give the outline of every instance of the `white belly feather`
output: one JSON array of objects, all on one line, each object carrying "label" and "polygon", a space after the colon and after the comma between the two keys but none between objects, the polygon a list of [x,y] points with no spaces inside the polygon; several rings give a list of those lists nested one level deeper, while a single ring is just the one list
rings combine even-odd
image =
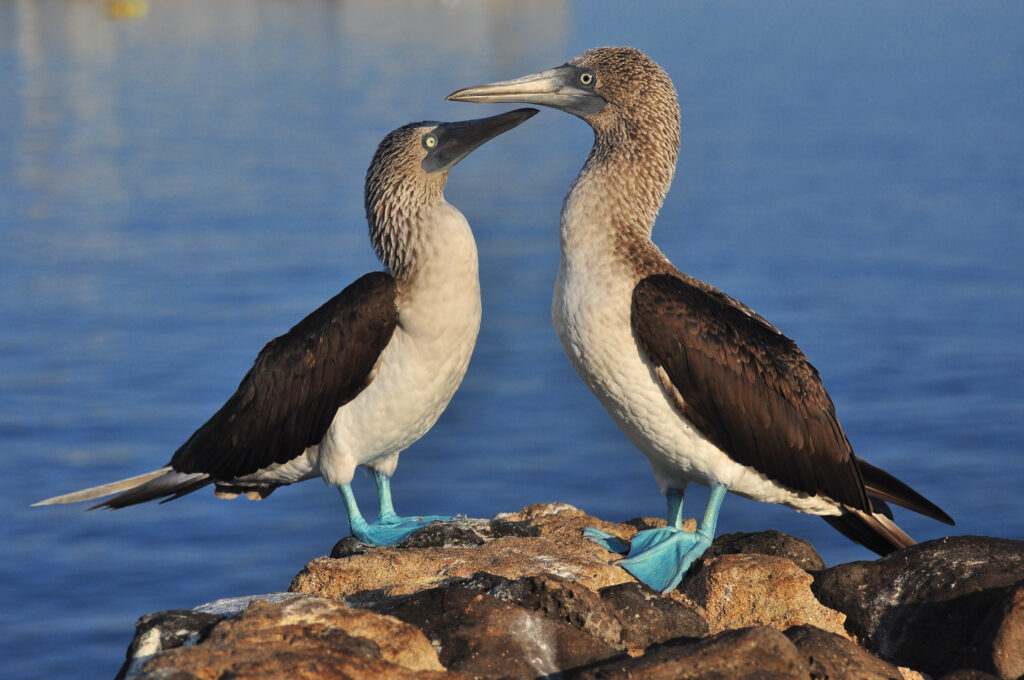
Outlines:
[{"label": "white belly feather", "polygon": [[432,217],[429,238],[421,249],[416,276],[401,289],[399,299],[399,324],[379,363],[373,381],[356,399],[340,409],[319,448],[319,470],[327,483],[334,485],[348,483],[358,465],[365,465],[391,475],[397,465],[399,453],[421,437],[434,425],[460,385],[467,369],[480,326],[481,312],[477,251],[468,223],[456,209],[444,202],[439,213]]},{"label": "white belly feather", "polygon": [[320,475],[331,486],[350,483],[357,466],[364,465],[391,475],[397,466],[399,453],[423,436],[436,422],[461,383],[468,366],[480,326],[481,308],[477,251],[468,223],[458,211],[445,202],[431,218],[429,246],[422,248],[414,277],[399,285],[399,323],[378,362],[370,384],[357,397],[340,408],[322,440],[287,463],[272,466],[235,481],[290,483]]}]

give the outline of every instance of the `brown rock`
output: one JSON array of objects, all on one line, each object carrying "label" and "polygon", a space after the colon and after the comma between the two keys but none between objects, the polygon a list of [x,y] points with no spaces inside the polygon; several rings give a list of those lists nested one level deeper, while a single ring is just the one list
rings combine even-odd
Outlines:
[{"label": "brown rock", "polygon": [[901,680],[903,677],[898,668],[875,657],[850,640],[809,625],[803,625],[788,629],[784,634],[797,647],[810,671],[810,678],[854,678],[858,680]]},{"label": "brown rock", "polygon": [[126,659],[115,680],[121,680],[126,677],[138,675],[146,662],[160,652],[178,647],[196,644],[205,638],[222,616],[185,610],[169,610],[145,614],[136,622],[136,632],[127,652]]},{"label": "brown rock", "polygon": [[938,680],[1000,680],[997,676],[977,670],[967,669],[960,669],[944,675]]},{"label": "brown rock", "polygon": [[556,621],[560,621],[602,640],[611,646],[618,648],[622,646],[622,622],[611,607],[606,605],[599,594],[567,579],[551,574],[544,574],[512,580],[485,573],[478,573],[460,585],[476,592],[483,592],[497,599],[544,615]]},{"label": "brown rock", "polygon": [[683,602],[658,595],[639,583],[625,583],[603,589],[598,593],[558,576],[547,574],[513,580],[481,572],[468,579],[452,583],[534,611],[577,628],[602,640],[612,647],[640,652],[653,644],[680,637],[699,638],[707,634],[708,626],[697,606],[682,598]]},{"label": "brown rock", "polygon": [[459,585],[449,585],[424,591],[407,598],[398,598],[382,605],[389,614],[421,629],[438,649],[439,658],[446,668],[466,673],[477,678],[535,678],[616,656],[616,650],[601,640],[565,623]]},{"label": "brown rock", "polygon": [[974,637],[976,650],[975,661],[972,666],[994,671],[1000,678],[1016,678],[1024,676],[1024,580],[1007,589],[1001,597],[989,611]]},{"label": "brown rock", "polygon": [[729,680],[749,678],[779,678],[806,680],[810,675],[797,648],[781,633],[768,627],[757,627],[725,632],[698,642],[680,644],[671,643],[654,647],[641,657],[613,659],[590,667],[567,672],[564,676],[569,680],[622,680],[642,678],[646,680]]},{"label": "brown rock", "polygon": [[[847,614],[847,628],[867,647],[888,661],[920,670],[936,677],[956,669],[972,668],[992,672],[996,669],[995,649],[1007,650],[1007,658],[1014,658],[1015,620],[1020,621],[1012,605],[1007,612],[1007,627],[1003,629],[1001,609],[1009,591],[1024,579],[1024,541],[983,537],[961,536],[924,542],[872,562],[856,562],[835,566],[821,573],[815,583],[815,592],[824,604]],[[995,636],[1004,630],[1008,633],[997,644]]]},{"label": "brown rock", "polygon": [[688,601],[683,602],[656,594],[650,588],[634,582],[607,587],[600,591],[600,597],[621,622],[621,644],[632,650],[642,650],[656,644],[679,638],[701,638],[708,634],[708,624],[698,607]]},{"label": "brown rock", "polygon": [[761,555],[724,555],[708,561],[684,583],[685,592],[694,602],[703,607],[709,628],[712,633],[751,626],[768,626],[781,630],[806,623],[840,635],[847,635],[843,625],[846,616],[822,605],[813,595],[811,589],[813,577],[786,558]]},{"label": "brown rock", "polygon": [[[562,504],[529,507],[517,513],[498,516],[491,526],[516,529],[482,544],[467,546],[463,544],[424,548],[374,548],[338,559],[322,557],[312,561],[292,580],[291,591],[362,603],[388,597],[412,593],[439,585],[454,578],[465,578],[477,572],[484,571],[511,579],[550,573],[572,580],[591,590],[634,580],[626,571],[610,564],[610,556],[606,550],[582,538],[582,529],[592,526],[629,534],[631,529],[622,525],[613,525],[589,516],[578,509]],[[417,535],[408,537],[415,544]],[[480,520],[459,520],[472,523]],[[535,531],[537,537],[527,537]]]},{"label": "brown rock", "polygon": [[824,561],[808,541],[774,530],[751,533],[740,532],[721,535],[716,538],[701,559],[707,561],[717,556],[729,554],[760,554],[788,558],[804,571],[813,572],[823,570],[826,566]]},{"label": "brown rock", "polygon": [[186,673],[202,680],[221,678],[357,679],[382,677],[425,680],[454,680],[461,676],[446,672],[437,659],[436,652],[419,630],[395,619],[370,612],[350,609],[338,603],[318,598],[300,598],[277,604],[254,601],[242,614],[218,622],[201,643],[160,653],[145,664],[143,677],[162,678]]},{"label": "brown rock", "polygon": [[[583,511],[565,503],[533,504],[514,513],[502,513],[496,516],[492,522],[508,522],[529,528],[536,533],[532,535],[573,543],[579,541],[592,545],[601,553],[608,553],[582,537],[583,531],[589,527],[594,527],[628,540],[639,528],[623,524],[614,524],[588,515]],[[660,520],[660,525],[664,527],[664,520]]]}]

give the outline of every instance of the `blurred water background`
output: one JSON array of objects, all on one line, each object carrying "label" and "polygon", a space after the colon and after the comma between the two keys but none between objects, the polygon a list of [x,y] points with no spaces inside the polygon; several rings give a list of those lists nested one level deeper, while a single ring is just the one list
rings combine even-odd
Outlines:
[{"label": "blurred water background", "polygon": [[[1024,538],[1021,504],[1024,391],[1024,11],[1018,2],[741,3],[496,1],[151,0],[145,17],[115,21],[101,0],[25,0],[0,2],[0,508],[2,523],[0,674],[7,678],[113,677],[141,614],[230,596],[284,590],[297,570],[349,532],[338,493],[316,481],[281,489],[264,503],[218,501],[207,491],[170,504],[86,514],[81,506],[28,509],[34,500],[157,468],[230,395],[262,345],[364,272],[378,268],[367,239],[362,203],[363,174],[382,135],[407,121],[477,118],[502,109],[444,102],[444,95],[460,87],[550,68],[594,45],[629,44],[645,50],[673,76],[683,109],[683,147],[675,184],[659,219],[654,238],[679,267],[745,301],[794,338],[821,372],[856,450],[934,499],[959,521],[953,532]],[[398,511],[489,516],[537,502],[563,501],[613,521],[665,512],[646,462],[627,442],[567,365],[549,321],[561,198],[589,150],[591,131],[570,115],[548,111],[476,152],[453,172],[446,196],[473,224],[480,248],[485,318],[465,384],[433,431],[404,454],[393,484]],[[874,558],[815,518],[730,497],[719,521],[719,533],[776,528],[811,540],[829,563]],[[951,531],[934,521],[901,512],[899,522],[920,541]],[[687,504],[690,515],[701,510],[707,491],[696,488]],[[356,490],[372,509],[372,480],[366,475]]]}]

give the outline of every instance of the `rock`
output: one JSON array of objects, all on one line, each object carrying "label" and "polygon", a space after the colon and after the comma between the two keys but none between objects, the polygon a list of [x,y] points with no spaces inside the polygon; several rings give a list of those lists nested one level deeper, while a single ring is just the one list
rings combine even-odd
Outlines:
[{"label": "rock", "polygon": [[237,678],[350,679],[383,677],[424,680],[455,680],[461,676],[445,671],[438,661],[436,653],[420,630],[394,619],[371,612],[350,609],[341,604],[320,598],[300,598],[277,604],[254,601],[240,615],[219,619],[200,644],[175,648],[157,655],[144,664],[142,679],[149,680],[179,676],[209,679],[228,677]]},{"label": "rock", "polygon": [[252,602],[258,600],[272,604],[281,603],[290,600],[302,598],[310,596],[301,593],[281,592],[276,592],[256,595],[252,595],[220,599],[194,607],[191,611],[222,616],[229,616],[239,613],[249,607]]},{"label": "rock", "polygon": [[888,661],[920,670],[935,676],[958,669],[979,669],[1009,678],[1024,664],[1020,654],[1020,610],[1012,594],[1024,580],[1024,541],[983,537],[961,536],[924,542],[872,562],[856,562],[834,566],[818,575],[814,589],[822,603],[847,615],[847,629],[869,648]]},{"label": "rock", "polygon": [[[582,530],[589,526],[630,533],[629,528],[604,522],[564,503],[528,507],[518,513],[497,516],[499,529],[506,531],[480,545],[445,545],[438,547],[412,548],[390,547],[349,554],[341,559],[319,558],[312,561],[292,580],[289,590],[361,604],[389,597],[412,593],[440,585],[454,578],[466,578],[477,572],[484,571],[512,579],[543,574],[553,574],[576,582],[592,590],[633,580],[627,572],[611,564],[606,550],[582,538]],[[472,531],[486,538],[486,532],[479,527],[480,520],[458,520],[451,532]],[[418,534],[432,529],[428,528],[409,536],[407,542],[416,543]]]},{"label": "rock", "polygon": [[956,680],[1011,678],[1024,672],[1024,544],[1016,541],[963,537],[923,544],[874,562],[859,562],[827,569],[808,543],[773,531],[720,536],[674,592],[661,596],[613,564],[618,556],[582,538],[582,530],[593,525],[628,542],[638,530],[664,525],[662,520],[644,517],[619,524],[604,522],[564,504],[545,504],[486,520],[459,518],[450,523],[432,523],[391,548],[372,547],[350,537],[337,543],[330,557],[315,558],[292,581],[290,592],[221,600],[190,611],[160,612],[142,618],[119,677],[170,680],[221,678],[502,678],[797,678],[815,680],[835,678],[926,680],[915,668]]},{"label": "rock", "polygon": [[471,520],[459,517],[458,521],[444,522],[434,522],[415,532],[395,546],[400,549],[411,548],[473,547],[483,545],[491,534],[489,521],[483,520]]},{"label": "rock", "polygon": [[623,680],[641,678],[648,680],[720,680],[727,680],[749,678],[804,680],[811,677],[799,651],[782,633],[768,627],[755,627],[722,633],[697,642],[658,645],[650,649],[641,657],[612,659],[589,668],[572,670],[565,673],[566,680]]},{"label": "rock", "polygon": [[116,676],[116,680],[131,679],[139,676],[145,663],[161,652],[183,646],[193,645],[205,638],[209,632],[223,617],[217,615],[186,610],[168,610],[144,615],[136,622],[136,632],[127,652],[125,662]]},{"label": "rock", "polygon": [[616,650],[596,637],[548,616],[503,601],[460,585],[449,585],[423,591],[410,597],[393,600],[384,606],[389,614],[422,630],[438,650],[438,656],[445,667],[479,678],[514,678],[531,679],[616,656]]},{"label": "rock", "polygon": [[354,536],[347,536],[338,541],[333,547],[329,557],[339,559],[360,554],[364,554],[371,550],[374,546],[363,542]]},{"label": "rock", "polygon": [[1018,678],[1024,676],[1024,580],[1011,587],[1007,588],[1001,597],[989,611],[974,637],[976,650],[973,667],[992,669],[1000,678]]},{"label": "rock", "polygon": [[708,634],[708,623],[697,607],[691,603],[660,596],[645,586],[634,582],[607,587],[600,590],[600,597],[621,622],[621,644],[631,650],[642,650],[656,644],[679,638],[702,638]]},{"label": "rock", "polygon": [[859,680],[901,680],[903,676],[898,668],[873,656],[855,643],[845,638],[809,625],[801,625],[786,630],[785,635],[796,647],[803,656],[804,662],[810,670],[810,678],[855,678]]},{"label": "rock", "polygon": [[659,596],[638,583],[626,583],[602,589],[597,593],[558,576],[547,574],[513,580],[481,572],[456,583],[476,592],[482,592],[501,600],[544,615],[572,626],[602,640],[615,649],[640,651],[654,644],[681,637],[700,638],[707,634],[708,626],[698,608],[694,605]]},{"label": "rock", "polygon": [[846,617],[839,612],[824,606],[814,597],[811,588],[814,578],[787,558],[762,555],[731,554],[717,557],[705,562],[696,573],[688,577],[684,584],[685,592],[694,602],[703,607],[709,628],[712,633],[751,626],[770,626],[781,631],[801,624],[810,624],[827,631],[845,636],[844,621]]},{"label": "rock", "polygon": [[967,669],[961,669],[944,675],[938,680],[1000,680],[997,676],[982,671]]},{"label": "rock", "polygon": [[825,570],[826,564],[808,541],[782,533],[776,530],[768,530],[754,533],[734,533],[722,535],[716,538],[701,559],[707,561],[717,556],[729,554],[757,554],[788,558],[804,571],[813,572]]},{"label": "rock", "polygon": [[576,583],[552,574],[544,574],[512,580],[484,573],[478,573],[460,585],[476,592],[483,592],[497,599],[541,614],[549,618],[569,625],[606,642],[610,647],[622,648],[622,623],[613,610],[606,605],[599,594]]}]

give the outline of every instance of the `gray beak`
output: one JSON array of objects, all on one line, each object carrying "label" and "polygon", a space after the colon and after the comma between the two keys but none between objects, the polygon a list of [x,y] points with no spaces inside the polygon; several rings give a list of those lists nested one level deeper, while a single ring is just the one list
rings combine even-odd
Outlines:
[{"label": "gray beak", "polygon": [[434,146],[428,149],[428,153],[421,164],[423,170],[429,173],[447,171],[481,145],[499,135],[516,127],[537,113],[538,109],[522,108],[516,110],[481,119],[439,124],[430,134],[434,139]]},{"label": "gray beak", "polygon": [[593,73],[582,68],[567,64],[553,69],[515,79],[461,89],[449,95],[447,100],[481,103],[529,103],[553,107],[584,118],[603,109],[608,102],[594,90],[595,80]]}]

